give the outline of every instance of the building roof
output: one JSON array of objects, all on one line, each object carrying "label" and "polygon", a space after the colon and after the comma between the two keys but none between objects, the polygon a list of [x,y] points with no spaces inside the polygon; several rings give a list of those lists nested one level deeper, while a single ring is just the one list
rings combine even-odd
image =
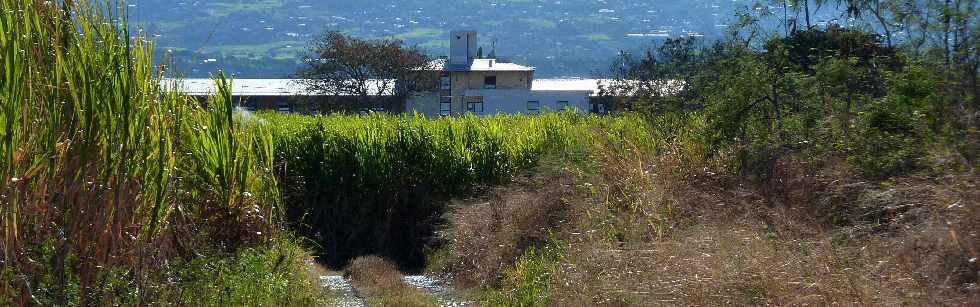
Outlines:
[{"label": "building roof", "polygon": [[[234,79],[232,83],[232,94],[238,96],[316,96],[321,94],[312,92],[307,89],[303,79]],[[594,96],[599,95],[599,84],[608,85],[613,81],[606,79],[533,79],[531,89],[533,91],[571,91],[588,92]],[[166,79],[161,82],[165,88],[169,88],[175,82],[179,91],[191,96],[207,96],[217,91],[212,79],[203,78],[201,79]],[[368,95],[377,95],[382,82],[378,80],[371,80],[372,89]]]},{"label": "building roof", "polygon": [[436,59],[431,65],[433,70],[444,71],[516,71],[534,71],[535,67],[526,66],[513,63],[503,62],[496,59],[476,59],[470,60],[469,64],[463,65],[450,65],[446,59]]},{"label": "building roof", "polygon": [[599,94],[599,84],[608,84],[611,80],[601,79],[537,79],[532,82],[531,91],[588,91],[594,96]]},{"label": "building roof", "polygon": [[[320,96],[324,94],[308,90],[305,82],[309,80],[299,79],[236,79],[231,80],[233,96]],[[173,82],[176,82],[177,89],[187,95],[194,96],[207,96],[216,92],[216,87],[212,79],[206,78],[198,78],[196,79],[165,79],[161,81],[164,88],[171,88]],[[369,95],[376,96],[381,92],[381,88],[386,84],[380,80],[369,80]]]}]

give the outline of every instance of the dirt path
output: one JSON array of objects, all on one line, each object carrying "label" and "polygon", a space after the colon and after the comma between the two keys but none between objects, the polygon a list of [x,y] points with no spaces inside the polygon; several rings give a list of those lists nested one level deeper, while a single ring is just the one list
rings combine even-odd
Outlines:
[{"label": "dirt path", "polygon": [[417,288],[433,296],[439,303],[443,307],[452,307],[477,306],[476,302],[463,300],[452,289],[436,278],[430,276],[420,275],[404,276],[404,281],[408,284]]},{"label": "dirt path", "polygon": [[368,305],[357,293],[355,288],[342,276],[329,275],[320,277],[321,285],[333,293],[338,300],[334,302],[334,306],[341,307],[368,307]]}]

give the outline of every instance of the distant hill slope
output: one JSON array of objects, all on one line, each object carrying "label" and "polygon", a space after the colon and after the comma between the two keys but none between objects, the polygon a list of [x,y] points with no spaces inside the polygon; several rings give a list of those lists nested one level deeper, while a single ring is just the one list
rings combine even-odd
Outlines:
[{"label": "distant hill slope", "polygon": [[488,45],[496,39],[497,55],[537,67],[539,77],[588,76],[595,70],[604,70],[609,60],[620,50],[633,48],[659,37],[678,37],[692,34],[718,35],[739,6],[748,5],[752,0],[676,0],[662,1],[590,0],[503,0],[495,1],[469,0],[444,1],[424,0],[378,0],[360,1],[338,0],[128,0],[131,21],[149,31],[156,39],[164,54],[170,55],[184,74],[191,77],[205,77],[220,67],[245,77],[282,77],[292,73],[312,36],[325,30],[337,30],[363,37],[397,37],[422,47],[434,55],[445,55],[447,47],[446,32],[453,29],[473,29],[481,32],[481,43]]}]

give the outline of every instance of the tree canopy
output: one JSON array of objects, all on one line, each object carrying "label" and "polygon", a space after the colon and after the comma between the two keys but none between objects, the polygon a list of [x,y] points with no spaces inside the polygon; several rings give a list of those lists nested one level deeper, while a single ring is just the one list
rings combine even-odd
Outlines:
[{"label": "tree canopy", "polygon": [[437,81],[437,75],[432,73],[433,68],[431,59],[417,48],[404,45],[402,41],[394,39],[365,40],[351,37],[340,32],[330,31],[319,36],[310,43],[310,55],[304,59],[305,66],[298,72],[298,76],[304,80],[304,84],[310,92],[325,96],[349,96],[353,99],[337,100],[328,107],[337,111],[347,111],[384,110],[399,111],[398,106],[403,104],[397,102],[402,101],[414,92],[434,88]]}]

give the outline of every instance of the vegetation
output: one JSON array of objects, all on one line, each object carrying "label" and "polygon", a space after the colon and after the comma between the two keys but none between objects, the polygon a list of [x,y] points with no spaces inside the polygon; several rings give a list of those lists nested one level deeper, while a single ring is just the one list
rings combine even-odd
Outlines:
[{"label": "vegetation", "polygon": [[440,306],[433,297],[405,283],[403,275],[394,264],[376,256],[365,256],[353,260],[347,270],[347,274],[351,280],[352,284],[359,290],[359,295],[366,298],[367,303],[373,306],[394,307],[398,306],[407,307],[415,307]]},{"label": "vegetation", "polygon": [[[303,243],[314,245],[319,259],[336,268],[347,266],[347,275],[373,304],[427,307],[434,299],[404,284],[399,270],[426,269],[445,276],[490,306],[679,304],[684,305],[839,304],[884,305],[978,305],[980,209],[978,190],[977,56],[974,1],[923,1],[916,9],[881,11],[883,1],[853,2],[849,14],[868,12],[886,28],[900,24],[908,39],[837,26],[795,29],[787,22],[784,35],[765,35],[758,16],[745,15],[728,38],[706,47],[693,39],[671,40],[636,55],[624,53],[615,63],[606,98],[624,114],[606,117],[564,114],[426,119],[418,115],[308,116],[235,112],[227,78],[217,75],[218,91],[203,104],[160,85],[161,67],[152,66],[152,44],[117,19],[113,8],[29,0],[0,0],[0,127],[0,225],[1,229],[0,302],[7,305],[317,305],[329,303],[315,282],[313,258]],[[384,43],[379,49],[403,53],[401,46]]]},{"label": "vegetation", "polygon": [[327,32],[311,41],[311,54],[304,59],[305,66],[299,70],[298,74],[309,92],[327,96],[346,96],[352,99],[338,99],[334,102],[324,106],[324,111],[362,112],[372,110],[403,112],[404,102],[412,93],[436,88],[438,80],[437,69],[430,58],[414,47],[403,46],[401,41],[396,39],[364,40],[348,36],[339,32]]},{"label": "vegetation", "polygon": [[[160,86],[159,71],[152,63],[152,45],[140,34],[132,35],[111,6],[33,1],[3,0],[0,18],[0,76],[0,105],[0,177],[2,181],[0,219],[3,230],[0,303],[16,305],[138,305],[156,303],[223,305],[233,302],[261,304],[318,304],[321,297],[307,272],[311,259],[281,227],[282,208],[272,167],[274,147],[267,129],[247,126],[234,118],[229,85],[223,76],[216,79],[220,89],[205,108]],[[281,295],[285,288],[291,289],[288,297]]]},{"label": "vegetation", "polygon": [[540,155],[551,148],[558,148],[602,134],[610,134],[626,140],[638,139],[647,133],[642,120],[636,117],[587,117],[571,114],[555,114],[539,117],[515,116],[444,118],[433,120],[408,115],[355,117],[338,115],[319,117],[271,114],[258,116],[275,127],[278,152],[285,166],[283,184],[289,188],[284,193],[290,220],[295,221],[299,232],[321,244],[320,258],[331,266],[341,267],[356,256],[378,254],[396,262],[404,269],[416,269],[425,265],[425,250],[432,248],[432,234],[439,226],[449,198],[464,196],[476,186],[504,183],[534,165]]},{"label": "vegetation", "polygon": [[[980,302],[977,227],[980,216],[977,168],[978,139],[976,81],[977,62],[974,1],[922,1],[882,15],[888,26],[900,25],[910,39],[888,41],[889,34],[833,25],[796,30],[789,19],[786,34],[768,33],[758,22],[767,16],[744,15],[727,39],[706,46],[694,39],[677,39],[617,58],[610,73],[614,81],[602,88],[618,111],[639,113],[651,127],[643,145],[623,149],[595,140],[572,152],[590,152],[587,159],[568,162],[564,150],[542,159],[530,175],[474,199],[460,201],[448,218],[450,226],[441,233],[448,245],[431,260],[429,269],[453,279],[460,287],[476,289],[485,304],[514,306],[850,304],[865,305],[974,305]],[[850,16],[875,16],[887,1],[850,1]],[[544,249],[548,256],[535,256]]]}]

